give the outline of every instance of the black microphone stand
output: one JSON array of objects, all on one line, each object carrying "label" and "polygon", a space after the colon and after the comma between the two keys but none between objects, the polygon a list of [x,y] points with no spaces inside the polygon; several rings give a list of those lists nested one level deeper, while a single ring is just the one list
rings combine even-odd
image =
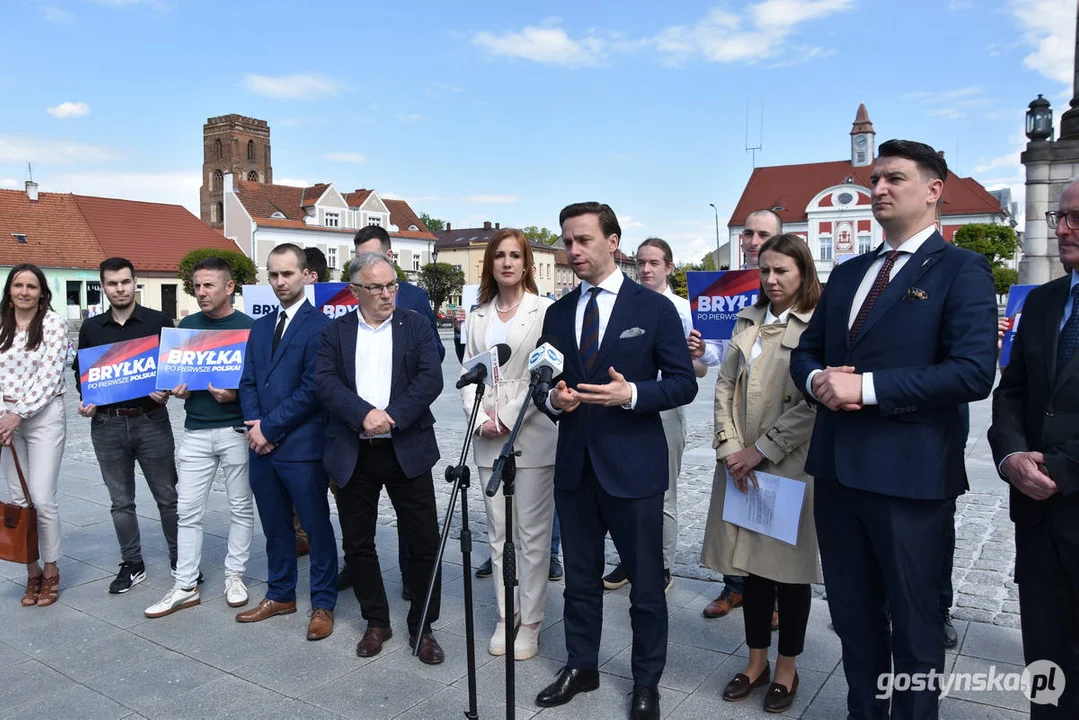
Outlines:
[{"label": "black microphone stand", "polygon": [[[438,576],[448,539],[455,504],[459,494],[461,502],[461,527],[459,540],[462,557],[466,635],[466,654],[469,701],[469,709],[463,714],[470,720],[478,720],[477,699],[477,671],[475,651],[471,561],[472,535],[470,530],[466,491],[470,486],[470,468],[466,465],[474,426],[483,400],[485,385],[481,379],[476,388],[474,401],[459,461],[456,466],[447,466],[445,473],[446,480],[454,484],[446,511],[437,555],[427,589],[421,617],[421,630],[426,623],[435,583]],[[418,638],[412,653],[417,656],[421,647]]]},{"label": "black microphone stand", "polygon": [[505,537],[502,556],[503,565],[502,578],[505,601],[505,625],[506,669],[505,675],[506,693],[506,720],[513,720],[515,716],[515,665],[514,640],[516,635],[513,592],[517,584],[516,563],[513,522],[513,497],[515,489],[516,459],[519,453],[515,452],[513,446],[520,431],[525,416],[540,380],[539,373],[533,371],[528,392],[509,435],[493,467],[491,477],[486,489],[486,496],[493,498],[502,483],[505,505]]}]

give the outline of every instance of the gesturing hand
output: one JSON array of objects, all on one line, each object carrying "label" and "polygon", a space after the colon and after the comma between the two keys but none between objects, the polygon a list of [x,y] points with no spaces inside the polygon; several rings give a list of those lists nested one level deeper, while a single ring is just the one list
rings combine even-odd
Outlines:
[{"label": "gesturing hand", "polygon": [[1055,481],[1044,472],[1044,456],[1039,452],[1020,452],[1008,456],[1002,464],[1002,471],[1012,485],[1016,487],[1022,493],[1035,500],[1044,500],[1057,493],[1059,489]]},{"label": "gesturing hand", "polygon": [[599,405],[616,407],[624,405],[630,402],[632,398],[632,392],[629,384],[622,374],[618,373],[613,367],[608,368],[611,382],[602,385],[582,383],[578,385],[577,392],[580,402]]},{"label": "gesturing hand", "polygon": [[573,389],[568,387],[564,380],[559,380],[552,392],[550,398],[552,407],[563,412],[571,412],[577,409],[581,401],[577,392]]}]

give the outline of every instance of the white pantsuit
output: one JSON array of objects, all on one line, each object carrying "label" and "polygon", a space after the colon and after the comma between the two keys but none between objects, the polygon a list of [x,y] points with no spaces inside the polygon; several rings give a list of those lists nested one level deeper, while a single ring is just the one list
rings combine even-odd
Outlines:
[{"label": "white pantsuit", "polygon": [[678,534],[677,486],[686,439],[684,406],[660,412],[660,418],[662,423],[668,451],[669,488],[664,494],[663,507],[663,548],[664,568],[670,570],[674,565],[676,555]]}]

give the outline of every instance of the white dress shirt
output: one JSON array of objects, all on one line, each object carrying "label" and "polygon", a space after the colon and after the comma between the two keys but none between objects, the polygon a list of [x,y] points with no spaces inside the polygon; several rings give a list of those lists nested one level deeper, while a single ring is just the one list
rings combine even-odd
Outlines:
[{"label": "white dress shirt", "polygon": [[[790,314],[790,309],[789,307],[778,315],[774,315],[771,303],[769,303],[761,328],[766,325],[775,324],[782,324],[787,322]],[[757,336],[751,350],[747,363],[751,366],[758,356],[763,352],[762,337],[762,333],[758,332]]]},{"label": "white dress shirt", "polygon": [[[888,277],[890,282],[924,243],[936,230],[936,225],[931,225],[911,237],[894,248],[889,243],[883,243],[878,250],[876,258],[867,270],[859,286],[853,301],[848,319],[848,330],[852,327],[859,312],[886,260],[886,255],[894,249],[899,252]],[[877,401],[872,372],[864,372],[862,376],[862,406],[876,405]],[[816,397],[812,389],[812,382],[815,376],[823,370],[811,371],[806,382],[806,387],[811,396]]]},{"label": "white dress shirt", "polygon": [[686,299],[678,295],[667,285],[663,295],[669,299],[674,305],[682,323],[684,334],[687,338],[693,328],[692,312],[690,302]]},{"label": "white dress shirt", "polygon": [[[284,328],[282,332],[282,337],[289,327],[300,308],[307,299],[302,294],[299,299],[294,302],[290,307],[283,307],[279,310],[277,322],[280,322],[280,315],[285,315],[286,319],[284,324]],[[275,334],[276,332],[276,325],[275,327]]]},{"label": "white dress shirt", "polygon": [[[392,316],[376,327],[367,324],[357,305],[358,324],[355,361],[356,394],[377,409],[385,410],[389,403],[392,379],[393,338],[392,333],[393,320]],[[390,437],[389,433],[371,437]]]}]

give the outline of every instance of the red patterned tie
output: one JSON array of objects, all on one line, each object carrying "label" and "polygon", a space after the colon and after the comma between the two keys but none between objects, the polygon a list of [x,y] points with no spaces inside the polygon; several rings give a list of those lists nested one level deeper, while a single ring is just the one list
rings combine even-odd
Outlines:
[{"label": "red patterned tie", "polygon": [[849,340],[853,342],[863,325],[875,303],[890,281],[890,274],[895,262],[899,255],[899,251],[893,250],[886,255],[885,260],[876,277],[849,331]]}]

